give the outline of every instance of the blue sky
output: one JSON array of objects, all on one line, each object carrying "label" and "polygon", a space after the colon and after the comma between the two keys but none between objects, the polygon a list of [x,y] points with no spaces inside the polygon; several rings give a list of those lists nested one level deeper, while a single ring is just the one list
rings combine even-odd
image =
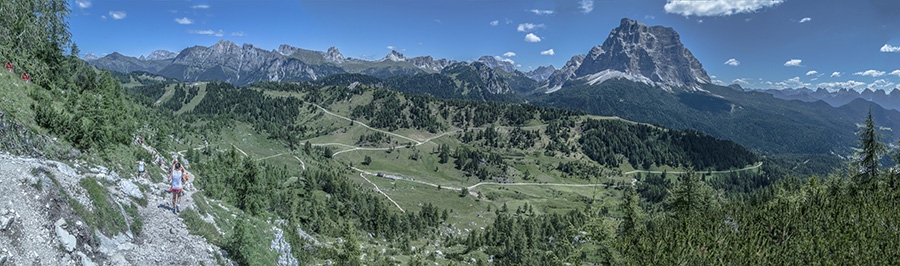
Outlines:
[{"label": "blue sky", "polygon": [[351,0],[281,1],[193,1],[171,0],[155,1],[71,0],[70,31],[82,52],[100,56],[114,52],[137,57],[161,48],[176,52],[193,45],[210,46],[222,38],[239,44],[250,43],[267,50],[277,49],[280,44],[321,51],[335,45],[347,58],[380,59],[394,49],[409,57],[424,55],[466,61],[485,55],[497,56],[511,60],[523,71],[549,64],[560,67],[573,55],[586,53],[594,46],[602,44],[608,34],[625,16],[649,25],[672,27],[680,34],[681,40],[717,82],[753,88],[818,87],[833,89],[844,87],[860,90],[866,88],[891,90],[900,86],[900,1],[884,0],[564,0],[553,1],[425,0],[408,1],[396,0],[374,1]]}]

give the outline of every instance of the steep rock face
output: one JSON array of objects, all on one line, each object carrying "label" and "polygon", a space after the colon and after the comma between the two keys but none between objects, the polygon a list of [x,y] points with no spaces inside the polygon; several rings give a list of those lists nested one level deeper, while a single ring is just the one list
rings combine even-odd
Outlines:
[{"label": "steep rock face", "polygon": [[621,20],[620,26],[612,30],[608,37],[601,46],[593,47],[574,74],[578,78],[583,78],[591,84],[599,83],[611,78],[625,78],[658,86],[670,91],[675,87],[682,87],[691,90],[701,90],[700,85],[710,83],[710,79],[702,65],[680,41],[680,36],[671,28],[656,26],[651,27],[639,22],[625,18]]},{"label": "steep rock face", "polygon": [[440,71],[454,62],[443,59],[435,60],[430,56],[418,56],[420,57],[415,57],[407,59],[406,61],[413,64],[417,67],[427,70],[438,72]]},{"label": "steep rock face", "polygon": [[581,65],[586,56],[587,55],[575,55],[560,69],[552,73],[548,78],[548,87],[546,93],[551,93],[559,90],[566,81],[571,80],[575,78],[575,72]]},{"label": "steep rock face", "polygon": [[345,61],[344,57],[337,48],[332,46],[332,47],[328,48],[328,49],[324,55],[324,59],[329,62],[337,64],[341,64]]},{"label": "steep rock face", "polygon": [[402,54],[394,50],[393,50],[382,59],[379,61],[388,61],[401,62],[406,61],[406,57]]},{"label": "steep rock face", "polygon": [[179,54],[170,51],[164,50],[157,50],[152,52],[144,59],[147,60],[169,60],[174,58]]},{"label": "steep rock face", "polygon": [[550,65],[548,66],[541,66],[536,69],[524,73],[527,77],[539,82],[547,80],[556,70],[555,66]]},{"label": "steep rock face", "polygon": [[475,69],[484,83],[485,89],[490,93],[495,94],[499,94],[508,93],[512,91],[509,84],[499,75],[490,67],[485,64],[480,64],[476,62],[472,64]]},{"label": "steep rock face", "polygon": [[499,75],[494,69],[487,65],[479,62],[475,62],[471,64],[464,62],[458,62],[447,67],[440,73],[442,74],[455,77],[464,87],[470,87],[471,90],[481,90],[490,94],[501,94],[513,92],[510,86],[503,76]]},{"label": "steep rock face", "polygon": [[[297,56],[311,57],[305,53],[310,51],[284,45],[280,46],[278,52],[264,50],[249,44],[239,46],[231,42],[222,40],[210,47],[195,46],[184,50],[172,60],[172,64],[159,73],[165,76],[176,78],[187,81],[212,80],[219,80],[241,85],[259,81],[306,80],[314,80],[332,74],[344,72],[336,67],[324,65],[309,65]],[[321,54],[319,59],[324,60]]]},{"label": "steep rock face", "polygon": [[479,62],[491,68],[499,68],[509,73],[512,73],[516,71],[516,69],[511,60],[502,58],[498,56],[482,56],[475,61]]}]

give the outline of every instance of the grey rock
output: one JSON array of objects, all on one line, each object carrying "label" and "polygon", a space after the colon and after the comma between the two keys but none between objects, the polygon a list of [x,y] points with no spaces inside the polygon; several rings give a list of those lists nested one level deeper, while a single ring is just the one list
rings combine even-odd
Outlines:
[{"label": "grey rock", "polygon": [[454,63],[454,61],[449,61],[446,59],[442,59],[436,60],[432,58],[434,57],[428,56],[418,56],[420,57],[415,57],[407,59],[406,61],[422,69],[438,72],[442,70],[446,67]]},{"label": "grey rock", "polygon": [[492,69],[499,68],[509,73],[512,73],[516,71],[515,67],[512,60],[508,59],[504,59],[498,56],[481,56],[475,61],[482,63],[486,65]]},{"label": "grey rock", "polygon": [[79,252],[76,253],[80,258],[83,266],[96,266],[97,264],[92,261],[87,255],[79,251]]},{"label": "grey rock", "polygon": [[76,249],[77,243],[77,239],[72,235],[60,226],[57,221],[56,229],[56,233],[61,243],[67,252],[71,252]]},{"label": "grey rock", "polygon": [[0,231],[6,231],[14,221],[16,217],[12,216],[2,216],[4,217],[0,217]]},{"label": "grey rock", "polygon": [[575,78],[575,72],[581,65],[586,56],[587,55],[574,55],[561,69],[554,71],[548,78],[548,86],[547,93],[551,93],[559,89],[563,86],[565,82],[571,80]]},{"label": "grey rock", "polygon": [[61,218],[54,223],[54,226],[64,228],[66,228],[66,223],[65,219]]},{"label": "grey rock", "polygon": [[336,47],[329,47],[324,55],[324,59],[329,62],[338,64],[343,63],[345,59],[344,57]]},{"label": "grey rock", "polygon": [[292,256],[291,251],[291,247],[289,243],[285,240],[284,236],[284,232],[279,228],[273,226],[271,230],[274,234],[274,238],[270,245],[270,249],[276,251],[279,255],[277,262],[277,265],[285,265],[294,266],[299,265],[298,260]]},{"label": "grey rock", "polygon": [[680,41],[680,36],[674,29],[660,26],[650,26],[624,17],[618,27],[612,30],[602,45],[593,47],[574,74],[579,78],[594,75],[601,75],[591,77],[591,83],[600,82],[608,78],[623,77],[634,80],[653,84],[668,89],[675,87],[682,87],[691,90],[699,90],[701,84],[709,84],[711,80],[702,65]]},{"label": "grey rock", "polygon": [[527,77],[539,82],[544,81],[550,78],[550,77],[556,70],[555,66],[550,65],[548,66],[541,66],[533,70],[524,73]]},{"label": "grey rock", "polygon": [[142,199],[144,196],[137,185],[132,182],[128,180],[120,180],[119,184],[119,188],[124,194],[134,198]]},{"label": "grey rock", "polygon": [[178,54],[170,51],[164,50],[157,50],[152,52],[144,59],[147,60],[170,60],[175,58]]},{"label": "grey rock", "polygon": [[398,52],[394,50],[393,50],[385,56],[381,61],[388,61],[401,62],[406,61],[406,57],[401,53]]}]

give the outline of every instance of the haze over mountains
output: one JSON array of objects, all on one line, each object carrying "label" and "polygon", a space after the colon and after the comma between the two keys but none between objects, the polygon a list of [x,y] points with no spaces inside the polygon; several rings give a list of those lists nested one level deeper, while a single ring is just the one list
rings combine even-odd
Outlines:
[{"label": "haze over mountains", "polygon": [[[223,40],[210,47],[196,46],[185,49],[172,58],[170,53],[160,52],[142,59],[124,56],[116,53],[89,62],[98,67],[121,72],[144,71],[186,81],[222,80],[241,86],[263,81],[313,81],[331,83],[363,82],[412,93],[432,95],[441,98],[517,102],[527,101],[537,105],[582,110],[592,114],[618,116],[635,121],[659,124],[671,128],[699,130],[711,135],[732,140],[764,153],[833,154],[848,155],[855,144],[854,128],[869,108],[874,109],[877,121],[887,127],[900,127],[900,112],[885,110],[879,107],[892,108],[897,92],[882,96],[873,92],[855,96],[848,92],[843,96],[825,96],[809,92],[769,92],[780,99],[761,93],[714,85],[702,64],[681,42],[679,34],[671,27],[651,26],[626,18],[606,36],[602,44],[585,49],[585,54],[575,55],[559,70],[552,66],[542,67],[526,73],[517,70],[510,60],[495,56],[483,56],[469,63],[423,56],[408,58],[400,52],[392,51],[381,59],[373,61],[344,57],[335,46],[323,52],[283,45],[271,52],[246,43],[242,46]],[[885,132],[885,137],[893,142],[900,134]],[[868,99],[882,106],[855,99]],[[818,104],[815,100],[823,100],[829,104]],[[788,101],[796,99],[808,102]]]}]

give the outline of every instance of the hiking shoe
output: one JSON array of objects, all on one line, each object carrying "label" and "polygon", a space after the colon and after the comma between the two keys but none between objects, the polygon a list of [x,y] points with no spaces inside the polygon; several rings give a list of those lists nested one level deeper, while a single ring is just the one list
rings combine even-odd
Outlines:
[{"label": "hiking shoe", "polygon": [[177,204],[175,209],[177,214],[178,211],[179,213],[180,211],[180,206],[178,205]]}]

